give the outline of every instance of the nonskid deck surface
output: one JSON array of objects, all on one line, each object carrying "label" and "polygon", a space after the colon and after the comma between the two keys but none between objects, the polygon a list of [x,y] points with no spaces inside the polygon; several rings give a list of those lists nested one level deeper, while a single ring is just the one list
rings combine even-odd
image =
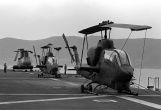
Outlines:
[{"label": "nonskid deck surface", "polygon": [[[106,109],[113,110],[131,110],[135,109],[140,110],[147,110],[161,109],[161,96],[159,92],[154,92],[146,90],[145,89],[139,90],[139,96],[135,96],[124,94],[118,94],[117,92],[110,89],[106,90],[107,91],[102,94],[97,95],[89,94],[81,94],[80,91],[80,85],[83,83],[89,82],[87,80],[79,76],[67,75],[63,75],[61,79],[49,78],[37,78],[37,76],[38,72],[16,72],[8,71],[7,73],[3,73],[3,71],[0,71],[0,109],[3,110],[58,110],[56,109],[65,110],[72,110],[70,109],[79,110],[83,110],[81,109],[88,110],[90,109],[95,110],[108,110]],[[136,90],[138,89],[133,89]]]}]

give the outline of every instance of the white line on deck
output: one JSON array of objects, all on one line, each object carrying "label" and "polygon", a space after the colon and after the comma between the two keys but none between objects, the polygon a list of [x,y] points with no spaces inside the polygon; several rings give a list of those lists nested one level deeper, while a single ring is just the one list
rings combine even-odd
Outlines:
[{"label": "white line on deck", "polygon": [[96,99],[92,101],[96,102],[118,102],[115,100],[103,99]]},{"label": "white line on deck", "polygon": [[58,81],[59,79],[52,78],[48,78],[55,81]]},{"label": "white line on deck", "polygon": [[[54,96],[59,95],[61,96],[66,95],[88,95],[86,94],[81,94],[83,93],[79,94],[47,94],[43,93],[45,94],[37,93],[30,93],[32,94],[28,93],[0,93],[0,96],[7,95],[14,95],[12,96],[17,95],[18,96],[19,95],[23,95],[21,96],[25,95],[23,96],[27,95],[31,96],[29,95],[33,96],[36,95],[34,96],[38,95],[36,96],[47,95],[45,96],[52,95],[56,95]],[[161,95],[140,95],[138,97],[140,96],[143,97],[141,96],[146,97],[161,97]],[[131,95],[120,95],[122,98],[122,96],[126,97],[133,96]],[[108,96],[117,96],[120,97],[118,95],[105,95]]]},{"label": "white line on deck", "polygon": [[7,96],[51,96],[49,95],[54,96],[64,96],[67,95],[65,96],[70,95],[88,95],[86,94],[15,94],[11,93],[13,94],[9,93],[10,94],[4,93],[0,93],[0,97],[1,96],[7,95],[5,96],[9,95]]},{"label": "white line on deck", "polygon": [[30,100],[18,101],[14,101],[4,102],[0,102],[0,105],[3,105],[6,104],[4,105],[9,104],[15,104],[26,103],[39,102],[44,102],[49,101],[47,102],[52,101],[60,101],[69,100],[82,99],[96,98],[101,97],[105,97],[108,95],[103,95],[99,96],[89,96],[79,97],[75,97],[61,98],[47,99],[42,99],[34,100]]},{"label": "white line on deck", "polygon": [[117,96],[117,97],[127,100],[137,103],[148,106],[153,108],[160,109],[161,109],[161,105],[150,102],[138,99],[130,97],[122,96]]},{"label": "white line on deck", "polygon": [[81,85],[76,83],[65,81],[64,81],[65,83],[73,86],[76,86]]},{"label": "white line on deck", "polygon": [[28,73],[32,75],[33,74],[35,73]]},{"label": "white line on deck", "polygon": [[73,82],[72,82],[61,80],[53,78],[49,78],[52,80],[57,81],[61,81],[67,84],[74,86],[78,86],[81,85]]}]

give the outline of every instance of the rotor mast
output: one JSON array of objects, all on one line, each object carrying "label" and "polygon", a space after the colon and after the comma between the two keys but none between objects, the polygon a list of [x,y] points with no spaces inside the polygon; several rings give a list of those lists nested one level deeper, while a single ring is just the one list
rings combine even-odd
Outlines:
[{"label": "rotor mast", "polygon": [[[107,39],[107,34],[107,30],[109,30],[109,38],[108,39],[110,39],[111,29],[111,28],[109,27],[105,28],[104,32],[105,30],[104,39]],[[98,24],[101,26],[109,24],[113,24],[114,22],[107,20],[109,21],[104,21],[101,23]],[[102,33],[101,34],[102,36]]]}]

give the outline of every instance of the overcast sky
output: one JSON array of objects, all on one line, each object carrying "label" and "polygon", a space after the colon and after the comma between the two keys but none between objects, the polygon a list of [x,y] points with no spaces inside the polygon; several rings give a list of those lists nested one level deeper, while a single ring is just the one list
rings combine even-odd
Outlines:
[{"label": "overcast sky", "polygon": [[148,37],[155,38],[161,38],[161,0],[0,0],[0,38],[9,37],[24,39],[33,40],[37,39],[41,39],[53,36],[59,36],[64,33],[67,35],[73,35],[82,36],[77,32],[82,29],[90,26],[95,25],[105,20],[112,20],[113,22],[120,23],[134,24],[147,25],[152,26],[152,29],[148,31]]}]

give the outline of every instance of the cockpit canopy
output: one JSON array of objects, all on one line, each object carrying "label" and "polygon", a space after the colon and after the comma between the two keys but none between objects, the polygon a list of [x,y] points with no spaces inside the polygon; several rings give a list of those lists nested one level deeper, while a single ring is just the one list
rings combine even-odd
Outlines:
[{"label": "cockpit canopy", "polygon": [[117,49],[113,49],[111,50],[105,50],[104,53],[104,57],[105,59],[110,61],[112,62],[116,62],[119,63],[117,64],[121,66],[122,65],[131,65],[130,60],[126,52],[122,50]]}]

